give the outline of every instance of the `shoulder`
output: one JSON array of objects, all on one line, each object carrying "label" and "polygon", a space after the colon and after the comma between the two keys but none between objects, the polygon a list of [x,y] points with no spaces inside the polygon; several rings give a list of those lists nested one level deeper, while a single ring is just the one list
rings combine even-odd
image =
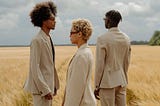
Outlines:
[{"label": "shoulder", "polygon": [[42,39],[43,40],[41,35],[39,34],[38,34],[34,36],[31,41],[31,45],[40,45],[42,43]]},{"label": "shoulder", "polygon": [[104,33],[97,37],[97,40],[101,40],[99,41],[104,40],[109,38],[107,37],[109,37],[111,33],[109,32],[105,32],[107,33]]},{"label": "shoulder", "polygon": [[88,47],[86,48],[85,48],[77,53],[77,55],[79,59],[84,60],[91,59],[93,56],[91,49]]},{"label": "shoulder", "polygon": [[130,43],[130,38],[129,37],[126,33],[122,32],[121,32],[124,37],[128,43],[129,41]]}]

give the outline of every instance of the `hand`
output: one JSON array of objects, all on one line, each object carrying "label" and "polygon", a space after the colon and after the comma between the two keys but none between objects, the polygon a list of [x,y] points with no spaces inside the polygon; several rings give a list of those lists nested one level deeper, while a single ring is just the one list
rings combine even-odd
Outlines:
[{"label": "hand", "polygon": [[99,93],[99,89],[95,89],[94,92],[95,98],[98,100],[100,100]]},{"label": "hand", "polygon": [[43,97],[45,97],[45,99],[50,100],[54,99],[53,98],[51,93],[49,93]]},{"label": "hand", "polygon": [[57,92],[57,89],[55,87],[53,96],[56,96]]}]

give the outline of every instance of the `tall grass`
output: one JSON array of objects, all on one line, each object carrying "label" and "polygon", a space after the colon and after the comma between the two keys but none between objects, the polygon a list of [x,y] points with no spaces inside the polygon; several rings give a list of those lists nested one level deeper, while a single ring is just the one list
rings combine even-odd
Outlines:
[{"label": "tall grass", "polygon": [[[156,46],[132,46],[131,64],[129,68],[129,83],[127,91],[127,100],[128,106],[160,106],[160,82],[159,84],[160,78],[160,73],[159,75],[160,67],[160,47]],[[27,75],[28,75],[29,63],[29,48],[27,47],[17,47],[19,48],[11,47],[6,48],[2,47],[4,48],[0,48],[0,106],[32,106],[32,99],[31,95],[24,92],[23,89],[23,85]],[[72,46],[58,46],[54,49],[56,49],[56,66],[58,73],[58,74],[60,81],[60,89],[58,92],[57,96],[54,97],[53,101],[53,105],[56,106],[61,106],[62,100],[64,94],[64,90],[66,81],[66,73],[69,61],[73,55],[76,51],[77,48]],[[95,48],[93,45],[91,48],[95,56]],[[92,81],[92,86],[94,82],[94,70],[93,72]],[[99,100],[98,102],[97,100],[98,106],[100,106]]]}]

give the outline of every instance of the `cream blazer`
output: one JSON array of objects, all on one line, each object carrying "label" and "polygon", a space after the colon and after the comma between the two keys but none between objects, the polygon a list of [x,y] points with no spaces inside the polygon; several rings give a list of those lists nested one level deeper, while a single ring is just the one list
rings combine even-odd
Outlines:
[{"label": "cream blazer", "polygon": [[57,73],[55,67],[55,63],[53,61],[52,49],[49,41],[46,34],[41,30],[39,32],[33,39],[30,46],[30,68],[29,75],[26,81],[24,86],[24,90],[25,90],[33,94],[41,94],[39,95],[43,96],[51,92],[54,94],[54,90],[55,88],[58,89],[59,87],[59,82]]},{"label": "cream blazer", "polygon": [[131,52],[130,45],[130,41],[127,35],[123,33],[116,27],[109,29],[108,32],[98,37],[96,47],[96,59],[95,82],[95,86],[101,88],[112,88],[118,86],[126,86],[128,82],[127,78],[127,74],[130,58],[130,50]]},{"label": "cream blazer", "polygon": [[67,78],[67,82],[65,91],[64,106],[96,106],[96,100],[95,100],[93,92],[91,86],[91,77],[93,61],[93,56],[91,51],[87,44],[83,44],[78,50],[76,54],[75,54],[70,63],[68,69]]}]

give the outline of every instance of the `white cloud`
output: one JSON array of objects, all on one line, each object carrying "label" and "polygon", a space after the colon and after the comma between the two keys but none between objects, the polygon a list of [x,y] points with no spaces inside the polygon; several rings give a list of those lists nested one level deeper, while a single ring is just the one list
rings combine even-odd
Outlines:
[{"label": "white cloud", "polygon": [[16,23],[17,23],[19,18],[17,14],[11,13],[7,13],[9,14],[1,15],[0,18],[0,30],[4,30],[7,29],[5,30],[11,29],[18,26],[17,25]]},{"label": "white cloud", "polygon": [[99,5],[98,1],[92,1],[89,3],[93,6],[95,6]]},{"label": "white cloud", "polygon": [[160,14],[152,16],[151,16],[145,19],[146,22],[148,27],[152,28],[156,26],[156,25],[160,25],[159,22],[160,24]]},{"label": "white cloud", "polygon": [[23,1],[18,2],[18,0],[16,0],[16,3],[15,1],[13,2],[2,1],[5,6],[1,7],[0,8],[0,30],[9,30],[14,29],[18,27],[18,23],[23,19],[20,19],[20,17],[22,18],[28,16],[29,12],[28,12],[30,8],[34,5],[32,3],[30,4],[25,1],[21,2]]},{"label": "white cloud", "polygon": [[[102,33],[106,31],[103,20],[101,19],[103,18],[105,13],[111,9],[115,9],[120,11],[123,17],[123,20],[121,25],[120,26],[121,29],[128,34],[131,38],[131,40],[141,40],[150,38],[150,33],[153,33],[155,29],[160,29],[159,18],[160,20],[160,11],[159,13],[160,5],[160,0],[119,0],[85,0],[50,0],[55,2],[57,6],[58,12],[56,20],[57,22],[55,31],[53,31],[55,35],[59,35],[58,36],[54,36],[56,40],[56,43],[67,43],[71,41],[68,41],[68,35],[70,30],[71,24],[73,19],[78,18],[85,18],[89,19],[92,23],[94,28],[93,34],[90,41],[91,42],[95,43],[96,41],[96,37]],[[1,39],[1,43],[5,37],[3,32],[9,31],[5,34],[11,35],[15,35],[16,37],[18,31],[14,31],[15,29],[19,29],[24,32],[19,33],[19,36],[24,34],[28,35],[32,35],[33,33],[34,28],[32,24],[30,22],[29,16],[28,16],[30,11],[32,10],[34,5],[39,2],[45,1],[47,0],[11,0],[9,1],[5,0],[1,0],[0,3],[0,33],[2,41]],[[145,33],[145,36],[141,36],[144,35]]]}]

